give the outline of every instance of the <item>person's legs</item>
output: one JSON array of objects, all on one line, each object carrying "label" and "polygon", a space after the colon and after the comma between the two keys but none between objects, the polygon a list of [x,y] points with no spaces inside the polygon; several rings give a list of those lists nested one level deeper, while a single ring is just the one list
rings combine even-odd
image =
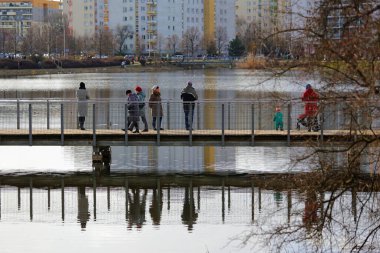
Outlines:
[{"label": "person's legs", "polygon": [[152,125],[154,130],[156,130],[156,117],[153,117],[152,120]]},{"label": "person's legs", "polygon": [[140,112],[140,114],[142,121],[144,125],[144,131],[146,130],[147,132],[148,128],[148,125],[145,115],[144,107]]},{"label": "person's legs", "polygon": [[[135,128],[135,132],[134,130],[133,133],[139,133],[139,126],[137,121],[133,121],[132,123]],[[132,128],[133,130],[133,127]]]},{"label": "person's legs", "polygon": [[83,116],[81,116],[78,118],[80,127],[81,130],[85,130],[84,127],[85,117]]},{"label": "person's legs", "polygon": [[312,118],[313,117],[309,116],[307,118],[307,126],[309,133],[311,131],[312,125]]},{"label": "person's legs", "polygon": [[162,125],[162,117],[163,116],[159,117],[159,126],[160,130],[163,130]]},{"label": "person's legs", "polygon": [[193,122],[194,122],[194,118],[195,104],[193,104],[191,108],[191,122],[189,122],[190,127],[192,128]]},{"label": "person's legs", "polygon": [[186,130],[189,130],[190,127],[189,122],[189,110],[184,110],[185,116],[185,124]]}]

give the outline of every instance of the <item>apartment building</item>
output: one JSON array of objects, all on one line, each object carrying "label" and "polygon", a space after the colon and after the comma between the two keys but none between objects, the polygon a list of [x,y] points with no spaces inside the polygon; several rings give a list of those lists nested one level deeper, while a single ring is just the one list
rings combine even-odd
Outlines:
[{"label": "apartment building", "polygon": [[22,37],[26,34],[28,29],[35,23],[47,22],[49,15],[57,13],[61,13],[60,2],[47,0],[0,0],[0,30],[4,31],[8,31]]},{"label": "apartment building", "polygon": [[118,25],[130,27],[133,32],[133,36],[129,37],[125,42],[125,47],[129,52],[156,53],[170,53],[168,45],[170,38],[174,36],[178,37],[177,51],[183,51],[182,40],[185,34],[190,30],[197,31],[197,51],[201,51],[204,41],[215,39],[218,26],[221,27],[226,31],[226,40],[228,41],[233,39],[235,35],[235,5],[234,1],[226,0],[165,0],[161,1],[153,0],[114,0],[109,2],[109,10],[110,14],[109,25],[111,29],[115,29]]},{"label": "apartment building", "polygon": [[291,22],[291,0],[236,0],[236,14],[237,18],[244,22],[248,24],[252,23],[256,26],[258,30],[264,34],[270,34],[288,27]]},{"label": "apartment building", "polygon": [[109,30],[109,11],[108,7],[109,3],[109,0],[63,0],[63,11],[68,19],[68,27],[71,33],[72,34],[77,37],[82,36],[93,36],[97,30]]}]

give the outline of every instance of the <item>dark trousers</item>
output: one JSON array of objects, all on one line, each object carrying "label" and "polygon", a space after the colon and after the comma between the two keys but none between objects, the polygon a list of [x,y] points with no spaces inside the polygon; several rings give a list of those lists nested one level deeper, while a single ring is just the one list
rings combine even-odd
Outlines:
[{"label": "dark trousers", "polygon": [[[161,128],[162,118],[163,117],[153,117],[152,122],[153,129],[157,130],[155,129],[160,128]],[[156,126],[156,121],[158,122],[158,126]],[[157,121],[157,118],[159,118],[159,121]]]},{"label": "dark trousers", "polygon": [[146,129],[147,131],[148,127],[148,124],[145,116],[141,116],[141,119],[144,124],[144,129]]},{"label": "dark trousers", "polygon": [[189,130],[192,125],[194,116],[195,104],[184,104],[183,109],[184,107],[185,119],[185,124],[186,130]]},{"label": "dark trousers", "polygon": [[82,130],[84,128],[85,118],[84,116],[79,116],[78,118],[79,124],[79,126]]},{"label": "dark trousers", "polygon": [[135,128],[136,131],[139,131],[139,126],[137,121],[130,121],[128,129],[129,130],[131,131]]}]

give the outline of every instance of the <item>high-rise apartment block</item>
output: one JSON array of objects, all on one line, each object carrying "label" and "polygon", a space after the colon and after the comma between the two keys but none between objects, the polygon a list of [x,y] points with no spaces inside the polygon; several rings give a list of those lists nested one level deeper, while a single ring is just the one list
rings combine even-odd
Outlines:
[{"label": "high-rise apartment block", "polygon": [[0,30],[6,31],[17,34],[19,36],[24,36],[29,28],[35,23],[47,22],[49,15],[57,13],[61,13],[60,2],[47,0],[0,0]]},{"label": "high-rise apartment block", "polygon": [[133,35],[128,38],[123,45],[127,52],[141,52],[145,53],[168,52],[168,41],[170,37],[178,37],[177,48],[179,52],[183,49],[181,43],[184,36],[190,29],[197,32],[197,41],[199,45],[207,41],[214,40],[219,30],[223,29],[226,35],[225,41],[229,41],[235,37],[235,0],[225,0],[119,0],[64,0],[64,12],[68,17],[69,25],[72,30],[74,35],[93,35],[98,28],[110,29],[115,30],[119,26],[126,26],[131,30]]},{"label": "high-rise apartment block", "polygon": [[63,10],[68,19],[68,24],[70,32],[75,36],[92,36],[96,31],[101,30],[109,30],[109,10],[108,6],[110,0],[63,0]]},{"label": "high-rise apartment block", "polygon": [[237,18],[248,24],[252,24],[256,26],[257,30],[265,34],[270,34],[288,27],[291,21],[291,0],[236,0],[236,14]]}]

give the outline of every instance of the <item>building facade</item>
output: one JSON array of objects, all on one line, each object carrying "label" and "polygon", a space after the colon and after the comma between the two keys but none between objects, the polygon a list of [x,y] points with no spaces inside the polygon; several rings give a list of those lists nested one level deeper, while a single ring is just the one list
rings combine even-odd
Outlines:
[{"label": "building facade", "polygon": [[47,22],[49,15],[57,13],[61,13],[60,3],[55,1],[43,0],[0,0],[0,30],[9,32],[14,33],[18,36],[22,37],[26,34],[28,29],[32,26],[33,23],[38,23]]},{"label": "building facade", "polygon": [[70,33],[77,37],[82,36],[92,37],[96,31],[109,29],[109,0],[63,0],[63,11],[68,20],[68,26]]},{"label": "building facade", "polygon": [[282,30],[288,27],[291,21],[291,0],[236,0],[236,14],[237,18],[244,22],[248,24],[254,24],[258,31],[264,34],[273,34],[274,32]]},{"label": "building facade", "polygon": [[[211,40],[215,40],[217,28],[222,26],[226,33],[226,41],[233,39],[235,35],[235,5],[234,1],[222,0],[167,0],[163,1],[151,0],[114,0],[109,2],[109,27],[114,30],[119,26],[128,26],[133,32],[133,36],[130,36],[125,42],[125,50],[130,53],[138,52],[151,54],[160,53],[165,53],[184,52],[183,40],[186,34],[191,32],[196,34],[196,45],[197,52],[202,52],[204,41]],[[174,43],[176,48],[174,50]]]}]

